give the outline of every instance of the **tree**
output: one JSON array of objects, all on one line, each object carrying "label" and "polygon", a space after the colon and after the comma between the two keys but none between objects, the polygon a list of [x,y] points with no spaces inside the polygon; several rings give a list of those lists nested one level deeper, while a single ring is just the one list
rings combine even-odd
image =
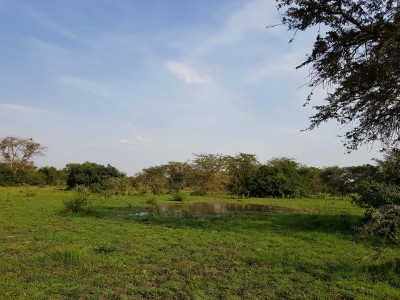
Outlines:
[{"label": "tree", "polygon": [[141,193],[145,193],[149,192],[153,194],[160,194],[167,190],[168,188],[167,167],[166,165],[161,165],[159,166],[154,166],[144,169],[139,173],[135,177],[135,181],[136,185],[141,191]]},{"label": "tree", "polygon": [[378,164],[378,167],[382,174],[382,179],[385,183],[397,185],[400,185],[400,150],[398,149],[391,149],[390,151],[386,152],[383,159],[381,160],[376,160]]},{"label": "tree", "polygon": [[279,10],[283,11],[282,23],[294,32],[303,31],[315,26],[319,28],[312,52],[298,68],[311,65],[309,86],[311,90],[305,105],[309,103],[315,88],[319,86],[328,87],[328,93],[325,99],[326,104],[315,106],[317,113],[310,118],[309,130],[316,128],[322,123],[332,119],[343,125],[350,125],[343,142],[349,151],[356,149],[363,144],[380,140],[383,150],[392,147],[399,143],[400,139],[400,11],[398,1],[388,0],[277,0]]},{"label": "tree", "polygon": [[104,190],[106,187],[107,180],[111,178],[120,178],[125,176],[125,174],[120,172],[118,169],[110,165],[106,166],[90,162],[86,162],[82,164],[68,164],[65,169],[66,173],[68,174],[67,179],[67,186],[69,190],[79,185],[83,185],[89,188],[94,192],[98,192]]},{"label": "tree", "polygon": [[166,174],[168,179],[168,183],[170,192],[177,192],[182,189],[186,187],[190,184],[190,178],[192,174],[193,170],[189,163],[183,162],[169,162],[166,166]]},{"label": "tree", "polygon": [[208,195],[220,193],[224,191],[225,185],[227,180],[227,176],[225,172],[225,168],[226,164],[223,156],[218,154],[194,154],[195,158],[192,163],[193,171],[193,182],[195,186],[195,193],[200,194]]},{"label": "tree", "polygon": [[375,210],[386,205],[400,205],[400,150],[393,149],[387,152],[382,160],[377,160],[378,164],[378,172],[372,177],[359,183],[357,190],[358,196],[353,197],[353,202],[360,206],[368,209],[368,211]]},{"label": "tree", "polygon": [[298,171],[299,174],[301,178],[304,189],[305,194],[310,195],[316,195],[319,193],[323,193],[324,189],[321,178],[321,174],[322,170],[318,168],[314,167],[301,166]]},{"label": "tree", "polygon": [[31,138],[21,138],[13,136],[3,137],[5,138],[0,139],[0,154],[4,163],[5,163],[14,174],[19,170],[22,170],[30,168],[33,166],[32,157],[44,155],[43,154],[45,147]]},{"label": "tree", "polygon": [[267,164],[260,167],[257,172],[252,187],[252,195],[259,197],[269,196],[276,197],[294,197],[303,196],[305,191],[302,180],[299,173],[299,164],[292,159],[284,157],[280,158],[274,158],[267,162]]},{"label": "tree", "polygon": [[257,160],[256,155],[252,154],[240,153],[234,156],[226,156],[225,159],[227,172],[229,176],[228,187],[231,192],[238,195],[244,195],[248,196],[250,194],[251,186],[257,171],[259,167],[259,163]]},{"label": "tree", "polygon": [[56,169],[55,167],[49,166],[44,166],[46,167],[42,167],[37,170],[38,173],[43,175],[44,177],[44,183],[48,185],[60,185],[65,184],[66,179],[66,175],[65,171]]},{"label": "tree", "polygon": [[346,172],[345,168],[343,168],[336,166],[328,167],[323,168],[320,174],[320,177],[324,192],[335,195],[339,195],[343,196],[346,195]]}]

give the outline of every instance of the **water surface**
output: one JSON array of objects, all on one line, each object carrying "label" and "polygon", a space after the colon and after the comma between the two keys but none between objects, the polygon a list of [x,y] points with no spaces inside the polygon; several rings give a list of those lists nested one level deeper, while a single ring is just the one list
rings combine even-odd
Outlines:
[{"label": "water surface", "polygon": [[189,202],[187,203],[155,203],[150,206],[146,212],[139,213],[143,216],[144,214],[155,216],[180,217],[191,217],[207,215],[222,215],[239,213],[280,212],[295,211],[289,207],[259,204],[241,203],[215,202]]}]

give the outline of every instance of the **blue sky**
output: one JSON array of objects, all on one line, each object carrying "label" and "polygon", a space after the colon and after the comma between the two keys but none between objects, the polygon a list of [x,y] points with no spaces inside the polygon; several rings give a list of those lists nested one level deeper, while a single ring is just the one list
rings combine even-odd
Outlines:
[{"label": "blue sky", "polygon": [[[130,175],[146,167],[174,161],[186,161],[193,158],[193,153],[206,153],[235,154],[241,152],[256,154],[262,163],[274,157],[287,156],[309,166],[355,165],[370,163],[372,157],[379,157],[378,148],[363,147],[349,155],[338,137],[346,131],[332,122],[312,132],[300,132],[308,126],[308,117],[313,114],[312,106],[302,107],[309,90],[304,85],[307,81],[307,70],[294,70],[311,48],[314,36],[312,32],[298,34],[294,43],[287,43],[293,35],[283,27],[266,29],[267,25],[279,23],[280,17],[272,0],[79,0],[29,1],[0,0],[0,137],[11,135],[33,138],[48,147],[45,156],[35,160],[38,166],[51,165],[61,168],[67,163],[89,161],[113,165]],[[325,91],[319,90],[312,104],[320,104]]]}]

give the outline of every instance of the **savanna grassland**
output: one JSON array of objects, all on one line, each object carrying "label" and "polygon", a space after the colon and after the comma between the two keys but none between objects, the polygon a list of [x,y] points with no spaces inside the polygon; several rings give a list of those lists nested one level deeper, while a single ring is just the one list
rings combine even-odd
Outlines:
[{"label": "savanna grassland", "polygon": [[[0,189],[0,299],[400,299],[400,247],[390,243],[382,244],[382,240],[360,238],[353,228],[361,223],[364,211],[344,199],[223,199],[189,196],[186,201],[222,201],[258,203],[283,206],[282,212],[252,213],[238,213],[221,216],[205,216],[181,218],[142,215],[138,214],[148,206],[149,196],[111,196],[91,195],[89,208],[86,212],[72,213],[63,211],[63,200],[67,198],[70,192],[54,188],[13,187]],[[171,202],[171,195],[152,196],[152,201]]]}]

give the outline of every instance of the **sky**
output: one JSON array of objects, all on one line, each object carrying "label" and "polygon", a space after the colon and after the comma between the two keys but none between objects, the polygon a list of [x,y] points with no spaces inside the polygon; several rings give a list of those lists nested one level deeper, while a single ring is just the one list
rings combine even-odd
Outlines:
[{"label": "sky", "polygon": [[30,137],[47,147],[44,157],[35,158],[36,165],[62,168],[68,163],[81,163],[86,161],[112,165],[131,176],[144,168],[174,161],[189,161],[195,152],[231,155],[242,153],[256,154],[262,164],[274,157],[288,157],[308,166],[345,166],[372,163],[371,159],[380,156],[378,147],[364,146],[348,155],[339,137],[347,130],[331,121],[312,131],[301,131],[309,126],[309,117],[316,113],[311,107],[322,103],[325,91],[317,90],[310,106],[302,107],[308,94],[308,69],[295,69],[311,50],[315,36],[313,31],[297,33],[294,42],[288,43],[294,34],[282,26],[265,28],[269,25],[280,24],[280,17],[274,0],[51,0],[0,0],[0,137],[11,136]]}]

